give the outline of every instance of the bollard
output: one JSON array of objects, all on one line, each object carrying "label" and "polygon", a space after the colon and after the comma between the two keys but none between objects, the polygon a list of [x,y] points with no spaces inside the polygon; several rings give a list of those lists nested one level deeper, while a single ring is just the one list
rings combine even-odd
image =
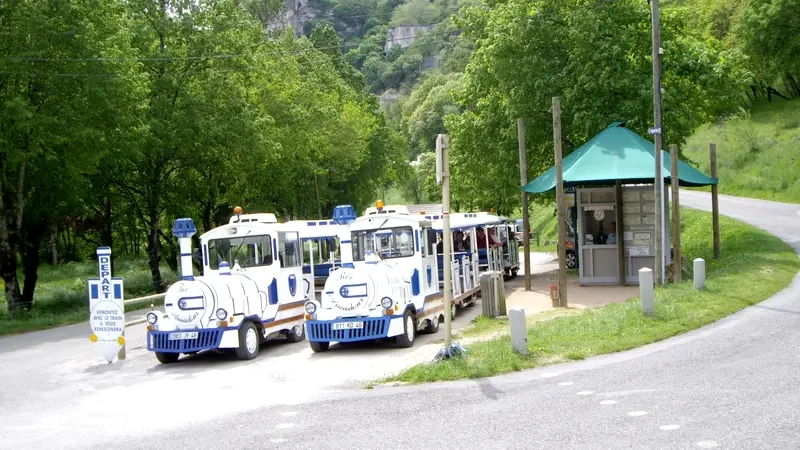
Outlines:
[{"label": "bollard", "polygon": [[526,322],[524,309],[512,309],[508,311],[512,349],[517,352],[524,355],[528,355],[528,348]]},{"label": "bollard", "polygon": [[653,273],[652,269],[646,268],[639,269],[639,277],[640,297],[642,312],[646,315],[654,315],[654,288]]},{"label": "bollard", "polygon": [[694,284],[694,288],[699,290],[705,288],[705,260],[701,258],[696,258],[693,262],[693,266],[694,272],[693,276]]}]

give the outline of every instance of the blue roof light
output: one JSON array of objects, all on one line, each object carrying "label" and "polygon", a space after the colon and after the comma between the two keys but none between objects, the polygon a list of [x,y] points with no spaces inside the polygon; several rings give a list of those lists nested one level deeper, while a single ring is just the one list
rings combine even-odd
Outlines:
[{"label": "blue roof light", "polygon": [[173,235],[178,238],[189,238],[193,236],[197,231],[192,219],[190,218],[180,218],[175,220],[173,227]]},{"label": "blue roof light", "polygon": [[334,208],[332,220],[334,222],[341,225],[344,224],[349,224],[353,222],[357,218],[354,208],[350,205],[339,205]]}]

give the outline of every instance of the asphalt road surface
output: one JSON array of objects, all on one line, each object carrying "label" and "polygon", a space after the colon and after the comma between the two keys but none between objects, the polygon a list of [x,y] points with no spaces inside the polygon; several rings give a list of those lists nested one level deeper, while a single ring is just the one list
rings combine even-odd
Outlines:
[{"label": "asphalt road surface", "polygon": [[[149,354],[133,351],[123,364],[101,365],[92,349],[76,351],[89,335],[66,339],[61,329],[0,340],[0,376],[4,380],[0,404],[3,448],[206,448],[493,449],[574,448],[579,449],[800,448],[800,338],[800,282],[797,278],[789,288],[770,299],[702,329],[637,349],[493,378],[415,386],[362,389],[357,380],[430,358],[436,344],[408,349],[347,349],[313,356],[305,343],[266,345],[258,359],[246,363],[213,355],[176,365],[159,366]],[[720,212],[766,229],[800,250],[800,206],[720,196]],[[682,191],[682,205],[710,209],[708,194]]]},{"label": "asphalt road surface", "polygon": [[[419,334],[415,346],[408,349],[395,348],[390,344],[370,344],[334,345],[327,353],[313,354],[306,341],[292,344],[280,338],[264,343],[258,357],[251,361],[239,361],[232,355],[203,353],[169,365],[162,365],[146,350],[144,324],[126,328],[127,359],[108,364],[89,341],[90,327],[86,323],[0,338],[0,448],[19,449],[38,448],[88,448],[110,439],[114,448],[142,437],[186,428],[192,424],[218,420],[222,416],[265,406],[311,400],[330,393],[361,390],[365,382],[381,378],[420,362],[430,361],[443,344],[443,325],[437,335]],[[454,330],[464,327],[480,312],[480,305],[459,310],[453,325]],[[533,272],[541,272],[552,259],[552,254],[532,254]],[[128,321],[143,317],[147,310],[127,314]],[[521,275],[511,283],[522,283]]]},{"label": "asphalt road surface", "polygon": [[[284,448],[415,449],[419,448],[490,449],[576,448],[581,449],[800,448],[800,313],[800,282],[797,278],[790,287],[768,300],[697,331],[634,350],[482,380],[328,393],[279,405],[264,406],[155,434],[142,434],[117,445],[121,448],[149,448],[156,443],[163,448]],[[752,223],[782,238],[800,251],[800,206],[720,196],[720,213]],[[682,192],[683,205],[710,210],[710,200],[706,193]]]}]

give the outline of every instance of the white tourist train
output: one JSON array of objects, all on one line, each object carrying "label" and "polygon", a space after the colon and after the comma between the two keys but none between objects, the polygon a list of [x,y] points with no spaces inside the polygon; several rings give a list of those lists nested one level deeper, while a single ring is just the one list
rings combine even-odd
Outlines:
[{"label": "white tourist train", "polygon": [[[444,305],[441,265],[443,261],[437,251],[437,219],[425,217],[424,213],[412,214],[405,205],[384,205],[379,200],[376,207],[368,208],[363,216],[356,218],[354,211],[338,207],[334,214],[342,223],[349,222],[350,240],[340,240],[343,264],[330,273],[320,298],[309,299],[305,305],[306,335],[312,349],[316,352],[327,351],[332,342],[350,342],[393,338],[400,347],[412,347],[418,331],[436,333],[447,309],[454,318],[457,305],[473,305],[480,288],[477,266],[477,229],[493,218],[473,213],[455,214],[451,221],[453,230],[469,230],[472,252],[455,252],[451,256],[453,275],[452,279],[453,301],[451,305]],[[345,262],[344,255],[352,253],[352,263]],[[492,253],[489,258],[500,257],[500,253]],[[493,266],[502,264],[491,259]]]},{"label": "white tourist train", "polygon": [[[179,219],[174,222],[173,234],[178,238],[181,252],[182,279],[169,287],[164,300],[165,314],[155,311],[147,314],[147,347],[163,363],[175,362],[180,355],[215,349],[232,349],[240,359],[252,359],[257,355],[261,342],[283,334],[291,343],[305,340],[303,305],[308,298],[313,298],[314,286],[313,272],[303,274],[301,234],[296,224],[278,223],[274,214],[241,214],[241,208],[237,207],[229,223],[206,232],[201,237],[203,276],[194,277],[191,263],[191,237],[197,232],[193,221],[187,218]],[[343,231],[340,227],[326,227],[328,233],[338,237]]]}]

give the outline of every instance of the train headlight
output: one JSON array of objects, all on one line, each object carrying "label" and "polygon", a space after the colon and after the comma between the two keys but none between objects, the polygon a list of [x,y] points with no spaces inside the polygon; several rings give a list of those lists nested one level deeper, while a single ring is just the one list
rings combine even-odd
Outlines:
[{"label": "train headlight", "polygon": [[308,301],[310,302],[306,302],[304,308],[307,314],[314,314],[316,311],[317,307],[315,303]]},{"label": "train headlight", "polygon": [[224,320],[227,316],[227,311],[221,308],[216,311],[216,317],[220,320]]},{"label": "train headlight", "polygon": [[148,323],[152,325],[156,323],[158,319],[158,315],[157,314],[153,312],[149,312],[146,316],[146,319]]},{"label": "train headlight", "polygon": [[392,299],[388,297],[383,297],[381,300],[381,305],[384,309],[388,309],[392,307],[392,303],[393,303]]}]

